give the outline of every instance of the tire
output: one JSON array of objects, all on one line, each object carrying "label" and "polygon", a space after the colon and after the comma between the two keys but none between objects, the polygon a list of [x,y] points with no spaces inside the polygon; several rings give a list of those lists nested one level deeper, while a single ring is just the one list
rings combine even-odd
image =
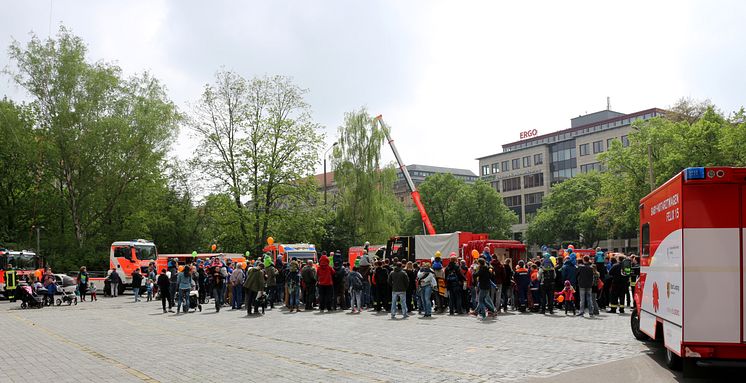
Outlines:
[{"label": "tire", "polygon": [[26,303],[24,302],[22,302],[21,305],[21,309],[26,309],[28,307]]},{"label": "tire", "polygon": [[680,371],[682,368],[683,362],[682,358],[667,348],[665,348],[665,358],[666,366],[670,369],[676,371]]},{"label": "tire", "polygon": [[637,310],[633,309],[630,318],[630,324],[633,335],[637,340],[642,341],[646,341],[650,340],[649,336],[640,330],[640,322],[639,315]]},{"label": "tire", "polygon": [[56,301],[56,305],[59,306],[61,306],[62,302],[62,300],[58,298]]},{"label": "tire", "polygon": [[72,305],[73,301],[74,300],[68,300],[68,306]]}]

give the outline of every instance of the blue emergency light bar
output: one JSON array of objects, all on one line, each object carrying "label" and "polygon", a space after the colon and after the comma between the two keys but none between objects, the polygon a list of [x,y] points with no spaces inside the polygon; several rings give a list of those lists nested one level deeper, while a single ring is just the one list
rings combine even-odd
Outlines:
[{"label": "blue emergency light bar", "polygon": [[696,180],[705,179],[705,168],[703,167],[689,167],[691,168],[686,168],[684,171],[684,179],[685,181],[690,180]]}]

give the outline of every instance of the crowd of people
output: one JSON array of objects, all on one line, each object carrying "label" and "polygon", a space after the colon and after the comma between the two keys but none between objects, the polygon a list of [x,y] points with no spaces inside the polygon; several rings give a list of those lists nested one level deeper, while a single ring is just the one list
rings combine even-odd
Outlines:
[{"label": "crowd of people", "polygon": [[[246,309],[248,315],[257,315],[276,305],[284,305],[289,312],[350,310],[356,314],[365,310],[388,311],[393,319],[399,312],[405,318],[415,311],[427,318],[434,313],[469,314],[484,319],[509,311],[530,312],[553,315],[556,308],[568,314],[595,316],[607,308],[610,313],[624,313],[625,307],[631,307],[633,290],[640,270],[637,256],[606,253],[597,248],[595,254],[578,257],[572,246],[555,254],[547,252],[527,260],[519,260],[514,267],[510,258],[500,259],[487,248],[480,254],[474,250],[470,264],[452,252],[446,259],[437,251],[429,261],[420,263],[397,259],[380,259],[370,254],[366,245],[363,254],[351,265],[343,259],[341,252],[322,253],[318,261],[292,258],[286,263],[267,254],[253,263],[237,262],[218,256],[206,260],[200,259],[180,266],[176,259],[169,260],[167,268],[157,271],[153,262],[146,272],[133,271],[131,284],[135,303],[145,294],[147,301],[160,298],[163,312],[187,313],[194,310],[201,311],[203,305],[212,299],[216,312],[227,306],[234,310]],[[96,286],[90,281],[86,268],[82,266],[75,280],[77,284],[75,294],[81,301],[96,300]],[[56,291],[55,278],[48,266],[40,278],[31,274],[29,285],[47,294],[51,303]],[[122,281],[118,269],[111,269],[106,276],[104,288],[106,295],[116,297],[122,289]]]},{"label": "crowd of people", "polygon": [[[153,264],[145,277],[136,272],[132,283],[136,301],[145,280],[148,299],[156,295],[160,297],[163,312],[187,313],[201,308],[211,299],[217,311],[229,307],[234,310],[246,310],[248,315],[261,315],[268,306],[284,305],[289,312],[350,310],[355,313],[371,310],[378,312],[387,311],[393,318],[400,313],[404,319],[415,311],[427,318],[447,310],[450,315],[471,315],[484,319],[509,311],[530,312],[552,315],[556,309],[579,316],[594,316],[606,309],[611,313],[624,313],[625,307],[632,306],[631,290],[639,273],[638,257],[604,253],[598,248],[595,255],[579,258],[572,247],[553,257],[548,251],[529,260],[519,260],[514,267],[510,258],[500,260],[486,249],[469,264],[454,253],[445,258],[438,252],[427,262],[419,263],[396,259],[379,259],[369,254],[366,248],[362,256],[351,265],[344,261],[340,252],[323,252],[317,262],[292,258],[286,263],[267,254],[252,264],[216,257],[180,265],[173,259],[157,276]],[[118,281],[110,281],[112,294],[116,295]],[[114,272],[109,275],[117,280],[119,273]]]}]

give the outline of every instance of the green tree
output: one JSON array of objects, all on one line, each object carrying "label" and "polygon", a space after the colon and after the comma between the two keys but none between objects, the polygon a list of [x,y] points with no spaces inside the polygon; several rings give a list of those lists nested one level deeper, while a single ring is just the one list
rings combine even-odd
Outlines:
[{"label": "green tree", "polygon": [[599,209],[595,206],[600,195],[602,175],[597,172],[585,173],[553,186],[549,194],[544,197],[542,206],[530,223],[526,233],[527,239],[530,243],[539,245],[546,244],[559,244],[564,241],[572,241],[579,240],[585,247],[592,247],[607,236],[603,227],[599,222]]},{"label": "green tree", "polygon": [[[451,232],[459,230],[458,223],[455,217],[453,206],[462,195],[462,189],[466,187],[465,182],[448,173],[443,174],[435,174],[426,178],[424,182],[418,186],[421,196],[422,201],[435,228],[441,232]],[[422,233],[421,215],[415,211],[417,225]]]},{"label": "green tree", "polygon": [[40,217],[39,204],[34,203],[40,195],[39,189],[41,181],[40,152],[35,133],[32,128],[33,122],[30,110],[5,98],[0,101],[0,135],[3,139],[4,144],[0,153],[0,209],[3,213],[3,219],[0,219],[0,244],[20,243],[26,246],[30,241],[30,229]]},{"label": "green tree", "polygon": [[610,235],[617,237],[633,237],[637,232],[639,217],[638,205],[641,198],[687,167],[704,166],[746,166],[746,147],[742,144],[746,138],[746,127],[743,109],[727,118],[708,101],[699,102],[683,99],[677,102],[664,116],[634,123],[633,130],[629,135],[630,146],[622,147],[618,142],[600,157],[610,174],[603,179],[601,195],[598,202],[600,216]]},{"label": "green tree", "polygon": [[[294,84],[288,77],[278,76],[256,78],[247,81],[237,73],[219,71],[214,85],[207,85],[201,99],[193,111],[190,125],[201,139],[206,152],[198,154],[195,158],[209,177],[216,182],[218,187],[230,195],[234,205],[235,215],[246,246],[254,246],[254,252],[260,251],[265,238],[270,234],[272,223],[287,211],[287,202],[308,195],[314,186],[306,182],[299,181],[311,175],[318,157],[319,144],[323,141],[317,124],[312,121],[310,107],[304,100],[307,91]],[[250,221],[252,231],[247,229]]]},{"label": "green tree", "polygon": [[506,239],[511,238],[512,234],[511,226],[519,221],[513,211],[506,207],[499,193],[486,182],[478,180],[472,184],[462,187],[450,208],[454,223],[459,231],[468,231],[478,233],[488,233],[492,239]]},{"label": "green tree", "polygon": [[339,128],[338,146],[334,150],[333,168],[335,173],[335,181],[339,189],[336,202],[337,206],[337,228],[335,232],[339,242],[338,247],[346,247],[368,241],[372,243],[383,242],[390,236],[398,232],[403,213],[400,205],[393,193],[393,185],[396,179],[396,170],[391,166],[383,168],[380,165],[381,148],[385,138],[385,132],[378,126],[365,109],[361,109],[346,114],[344,125]]},{"label": "green tree", "polygon": [[86,59],[86,47],[82,40],[69,32],[63,26],[55,39],[39,40],[35,35],[25,47],[14,41],[9,50],[11,59],[17,68],[13,75],[14,80],[31,94],[34,116],[43,146],[44,169],[55,177],[60,197],[64,201],[77,247],[83,249],[87,239],[97,237],[107,225],[121,218],[114,213],[125,209],[122,202],[129,195],[147,186],[161,174],[161,166],[178,121],[175,105],[168,100],[164,89],[157,80],[146,74],[124,78],[119,67],[101,62],[89,63]]}]

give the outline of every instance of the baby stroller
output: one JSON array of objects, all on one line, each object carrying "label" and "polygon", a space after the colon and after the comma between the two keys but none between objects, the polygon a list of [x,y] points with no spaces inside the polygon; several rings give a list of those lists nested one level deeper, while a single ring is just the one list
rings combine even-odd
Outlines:
[{"label": "baby stroller", "polygon": [[31,286],[23,285],[18,288],[19,296],[18,298],[21,300],[21,309],[32,308],[42,308],[44,305],[44,299],[42,295],[36,294],[33,290]]},{"label": "baby stroller", "polygon": [[67,303],[69,305],[73,304],[77,305],[77,297],[75,294],[77,287],[77,282],[73,278],[65,275],[59,277],[59,280],[56,281],[57,287],[57,295],[59,296],[56,300],[56,305],[59,306],[63,303]]},{"label": "baby stroller", "polygon": [[202,309],[202,305],[199,302],[199,297],[198,290],[194,289],[192,289],[189,294],[189,308],[192,309],[198,309],[201,313]]}]

